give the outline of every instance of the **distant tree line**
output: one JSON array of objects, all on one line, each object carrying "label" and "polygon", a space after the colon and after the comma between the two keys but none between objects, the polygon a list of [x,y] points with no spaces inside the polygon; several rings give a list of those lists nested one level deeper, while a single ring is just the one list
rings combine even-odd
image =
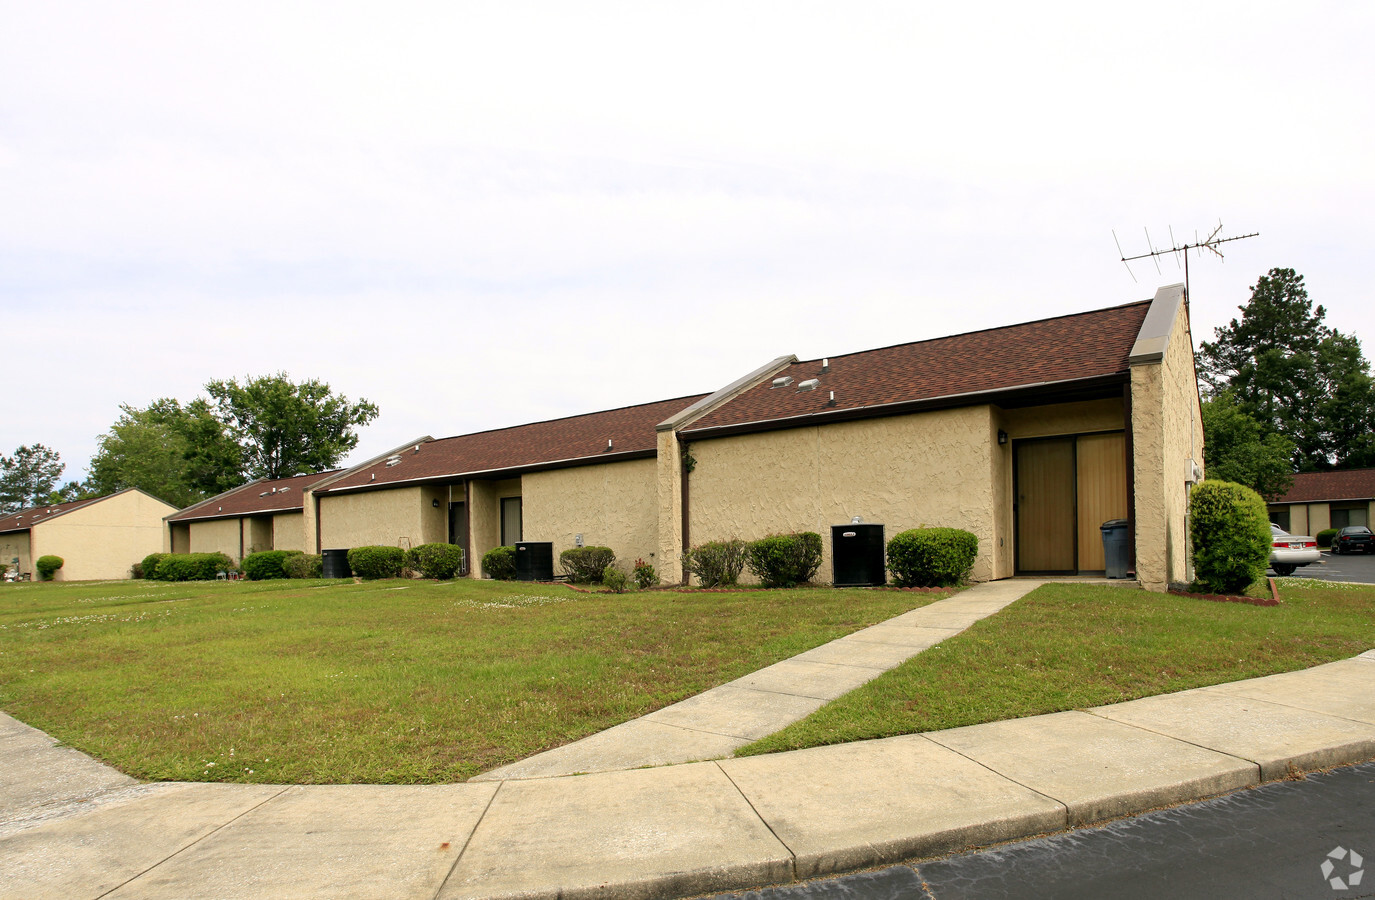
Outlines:
[{"label": "distant tree line", "polygon": [[285,372],[255,378],[216,380],[205,384],[205,395],[184,404],[173,398],[160,398],[141,408],[123,403],[119,419],[99,438],[86,481],[58,485],[64,467],[57,452],[40,444],[20,447],[13,456],[0,457],[0,513],[36,505],[91,498],[137,487],[180,508],[259,478],[273,479],[333,468],[358,444],[357,429],[377,418],[378,407],[363,398],[355,402],[333,393],[327,383],[313,379],[294,384]]}]

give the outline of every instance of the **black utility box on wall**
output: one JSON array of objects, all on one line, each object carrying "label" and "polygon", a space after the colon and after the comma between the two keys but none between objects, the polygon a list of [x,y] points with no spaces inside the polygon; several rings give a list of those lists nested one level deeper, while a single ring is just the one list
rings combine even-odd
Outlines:
[{"label": "black utility box on wall", "polygon": [[347,559],[348,549],[327,549],[322,551],[322,578],[348,578],[353,576]]},{"label": "black utility box on wall", "polygon": [[553,581],[553,542],[517,542],[516,547],[516,579],[522,581]]},{"label": "black utility box on wall", "polygon": [[884,526],[880,524],[851,524],[832,526],[833,584],[838,587],[878,586],[886,583],[884,546]]}]

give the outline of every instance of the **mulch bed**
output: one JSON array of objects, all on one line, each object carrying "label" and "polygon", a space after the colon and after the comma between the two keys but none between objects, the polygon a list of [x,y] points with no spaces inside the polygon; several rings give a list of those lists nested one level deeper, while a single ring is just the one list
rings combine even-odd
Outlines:
[{"label": "mulch bed", "polygon": [[1243,603],[1258,606],[1267,607],[1280,605],[1280,600],[1274,578],[1267,578],[1271,596],[1267,598],[1258,598],[1240,595],[1205,594],[1193,593],[1172,589],[1168,592],[1174,595],[1216,602],[1226,602]]}]

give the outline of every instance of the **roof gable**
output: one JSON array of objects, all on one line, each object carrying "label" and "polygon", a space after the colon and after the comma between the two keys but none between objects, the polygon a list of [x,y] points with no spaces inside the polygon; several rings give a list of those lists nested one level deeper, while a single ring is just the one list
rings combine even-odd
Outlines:
[{"label": "roof gable", "polygon": [[32,507],[17,511],[0,518],[0,533],[28,530],[35,525],[99,502],[116,494],[98,498]]},{"label": "roof gable", "polygon": [[[832,357],[796,362],[778,372],[776,379],[756,385],[682,430],[684,434],[903,404],[1127,374],[1131,350],[1151,304],[1143,301],[1116,307]],[[811,390],[801,388],[815,379]],[[779,379],[792,379],[776,388]]]}]

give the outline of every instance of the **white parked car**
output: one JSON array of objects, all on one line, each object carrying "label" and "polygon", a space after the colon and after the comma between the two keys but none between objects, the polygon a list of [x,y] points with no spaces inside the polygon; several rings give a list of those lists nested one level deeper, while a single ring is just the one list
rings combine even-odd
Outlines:
[{"label": "white parked car", "polygon": [[1321,557],[1316,541],[1313,537],[1292,535],[1282,529],[1278,525],[1271,523],[1272,537],[1272,547],[1269,563],[1278,576],[1287,576],[1293,574],[1297,567],[1308,565],[1319,561]]}]

